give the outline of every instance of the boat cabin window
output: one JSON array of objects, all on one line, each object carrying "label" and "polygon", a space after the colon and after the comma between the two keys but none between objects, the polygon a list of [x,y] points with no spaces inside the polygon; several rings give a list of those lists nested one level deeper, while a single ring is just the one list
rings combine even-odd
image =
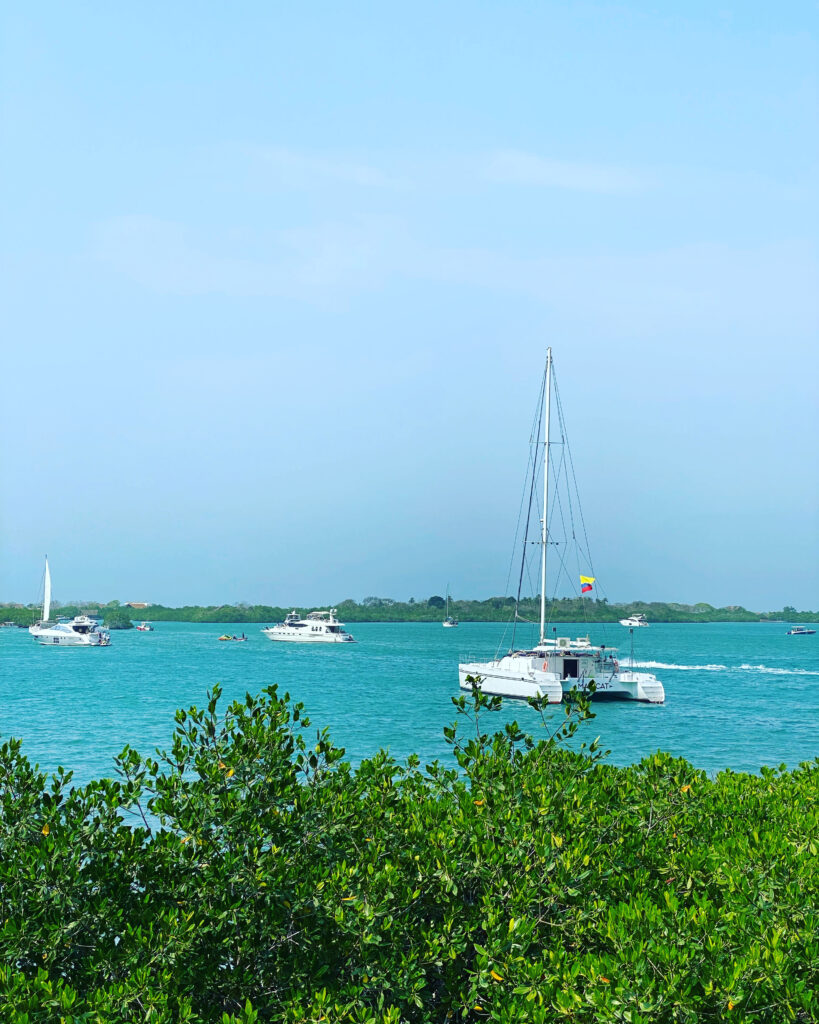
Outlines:
[{"label": "boat cabin window", "polygon": [[562,678],[578,678],[578,671],[579,659],[575,658],[563,658],[563,674]]}]

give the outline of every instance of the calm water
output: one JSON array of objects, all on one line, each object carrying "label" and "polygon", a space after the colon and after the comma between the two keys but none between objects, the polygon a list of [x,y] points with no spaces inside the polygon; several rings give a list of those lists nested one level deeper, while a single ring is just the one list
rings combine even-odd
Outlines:
[{"label": "calm water", "polygon": [[[77,782],[112,773],[112,757],[128,742],[145,755],[170,742],[174,709],[204,702],[207,688],[219,681],[230,700],[274,683],[305,705],[315,725],[328,726],[333,739],[354,762],[385,746],[398,758],[417,752],[424,762],[448,756],[441,729],[456,717],[449,698],[457,692],[457,662],[462,654],[493,655],[504,631],[503,625],[465,623],[453,631],[436,624],[356,624],[350,628],[360,643],[313,648],[269,642],[254,624],[243,627],[249,638],[245,644],[218,643],[221,632],[240,632],[242,627],[158,622],[153,633],[115,632],[110,647],[102,649],[51,649],[38,646],[24,630],[0,629],[0,735],[22,737],[27,756],[50,770],[60,764],[75,771]],[[614,704],[596,706],[597,718],[585,727],[587,740],[599,734],[614,763],[630,763],[660,748],[682,756],[711,772],[726,768],[755,771],[762,765],[796,764],[819,756],[819,637],[787,637],[784,624],[655,625],[635,632],[635,661],[653,670],[666,686],[665,706]],[[620,647],[621,659],[629,654],[628,631],[616,625],[591,627],[592,640]],[[533,731],[539,727],[535,714],[525,705],[508,703],[496,723],[514,718]],[[560,627],[560,635],[585,635],[586,627]]]}]

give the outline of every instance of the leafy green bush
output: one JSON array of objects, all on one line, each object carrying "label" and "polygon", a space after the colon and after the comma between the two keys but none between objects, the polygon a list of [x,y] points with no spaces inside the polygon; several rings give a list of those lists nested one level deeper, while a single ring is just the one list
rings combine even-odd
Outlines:
[{"label": "leafy green bush", "polygon": [[446,730],[457,766],[397,764],[382,751],[353,770],[327,737],[271,689],[219,712],[217,688],[204,708],[178,712],[171,749],[146,759],[127,747],[117,759],[118,778],[75,788],[62,768],[50,779],[26,760],[16,739],[0,748],[0,1022],[215,1021],[411,1021],[585,1022],[816,1021],[819,1012],[819,889],[817,882],[819,763],[752,776],[727,772],[712,780],[683,761],[659,753],[628,769],[604,764],[594,745],[575,752],[556,742],[590,714],[586,704],[568,705],[537,743],[512,724],[493,736],[481,724],[498,703],[477,693],[455,701],[465,723]]},{"label": "leafy green bush", "polygon": [[109,629],[118,630],[130,629],[134,628],[130,613],[127,609],[121,608],[106,608],[104,618],[104,626]]}]

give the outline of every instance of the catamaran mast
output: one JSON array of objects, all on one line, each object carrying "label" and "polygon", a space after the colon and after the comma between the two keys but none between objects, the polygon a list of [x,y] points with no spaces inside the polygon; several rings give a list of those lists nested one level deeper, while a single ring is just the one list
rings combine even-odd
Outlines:
[{"label": "catamaran mast", "polygon": [[547,350],[545,394],[544,459],[544,485],[542,531],[541,588],[540,643],[544,643],[545,637],[546,607],[546,579],[548,530],[547,526],[548,506],[549,466],[551,378],[552,370],[552,350],[550,346]]}]

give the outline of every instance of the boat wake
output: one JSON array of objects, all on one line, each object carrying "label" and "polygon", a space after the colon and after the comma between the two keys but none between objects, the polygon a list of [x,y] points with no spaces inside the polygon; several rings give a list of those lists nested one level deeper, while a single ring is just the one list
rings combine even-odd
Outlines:
[{"label": "boat wake", "polygon": [[752,665],[744,664],[740,666],[741,670],[758,672],[762,674],[789,675],[819,676],[819,671],[809,670],[798,668],[783,668],[769,667],[762,665]]},{"label": "boat wake", "polygon": [[788,675],[819,676],[819,671],[796,668],[771,667],[763,665],[744,664],[737,666],[729,666],[718,664],[694,665],[685,665],[652,661],[636,661],[632,662],[628,659],[624,659],[622,663],[624,668],[645,668],[681,671],[690,671],[755,672],[759,674]]}]

